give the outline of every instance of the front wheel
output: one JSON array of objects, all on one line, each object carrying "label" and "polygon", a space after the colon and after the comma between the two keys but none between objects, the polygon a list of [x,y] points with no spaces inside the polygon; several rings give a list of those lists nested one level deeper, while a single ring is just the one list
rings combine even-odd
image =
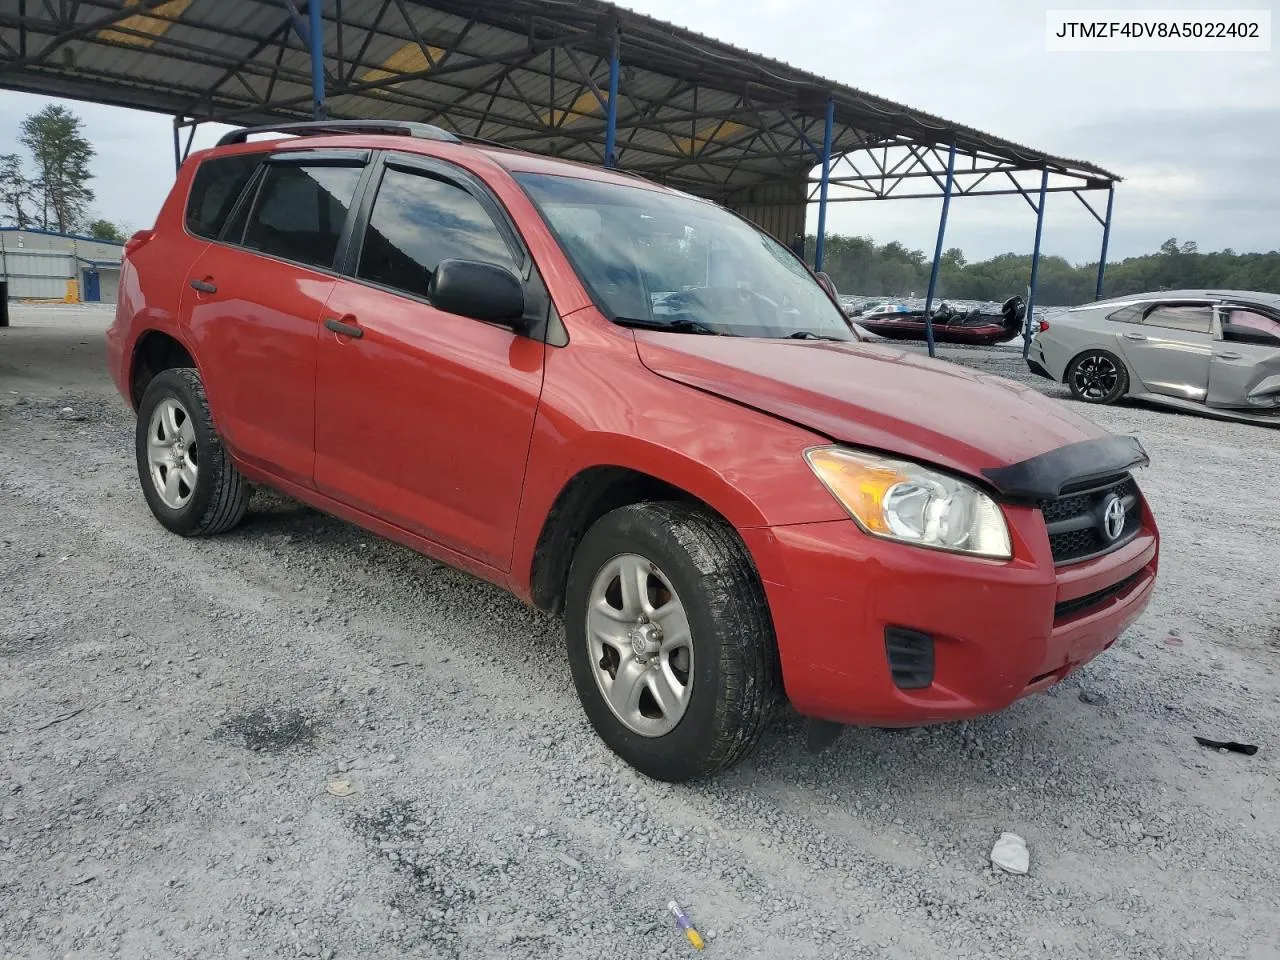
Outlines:
[{"label": "front wheel", "polygon": [[1129,375],[1122,361],[1112,353],[1102,350],[1090,350],[1076,357],[1068,366],[1065,379],[1075,399],[1088,403],[1103,404],[1114,404],[1128,392]]},{"label": "front wheel", "polygon": [[772,624],[761,585],[743,544],[731,527],[706,512],[681,503],[643,503],[620,508],[599,519],[584,536],[571,566],[565,605],[568,654],[575,685],[586,714],[604,743],[631,765],[651,778],[677,783],[709,775],[740,760],[755,747],[779,698],[779,668]]}]

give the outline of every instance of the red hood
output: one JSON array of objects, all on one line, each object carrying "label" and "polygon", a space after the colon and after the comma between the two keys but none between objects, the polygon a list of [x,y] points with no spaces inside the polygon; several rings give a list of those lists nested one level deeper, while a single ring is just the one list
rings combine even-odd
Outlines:
[{"label": "red hood", "polygon": [[635,330],[640,360],[654,373],[803,425],[836,441],[877,449],[977,476],[983,468],[1008,466],[1072,443],[1108,435],[1102,428],[1028,387],[905,350],[860,342],[790,341],[653,333]]}]

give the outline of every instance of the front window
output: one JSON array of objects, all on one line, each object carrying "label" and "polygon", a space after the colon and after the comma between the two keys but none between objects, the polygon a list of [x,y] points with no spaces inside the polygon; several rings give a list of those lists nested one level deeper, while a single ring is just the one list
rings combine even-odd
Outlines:
[{"label": "front window", "polygon": [[356,273],[358,277],[421,297],[426,297],[430,281],[441,260],[451,258],[474,260],[517,269],[501,233],[478,199],[459,186],[426,174],[388,167],[374,202]]},{"label": "front window", "polygon": [[1280,343],[1280,321],[1254,310],[1231,308],[1225,315],[1224,339],[1267,343],[1272,341]]},{"label": "front window", "polygon": [[806,267],[787,249],[761,231],[711,203],[643,188],[543,174],[516,174],[517,179],[531,197],[602,310],[618,323],[668,328],[682,332],[706,332],[747,337],[855,339],[844,316]]}]

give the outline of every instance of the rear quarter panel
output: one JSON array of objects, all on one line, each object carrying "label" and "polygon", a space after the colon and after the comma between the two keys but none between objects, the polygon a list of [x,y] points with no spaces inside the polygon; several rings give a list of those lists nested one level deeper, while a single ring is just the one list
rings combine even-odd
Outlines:
[{"label": "rear quarter panel", "polygon": [[199,364],[190,339],[180,325],[180,305],[189,267],[207,246],[209,242],[188,235],[183,224],[186,199],[197,160],[205,154],[196,154],[184,164],[156,220],[153,237],[126,257],[122,264],[115,318],[106,335],[108,359],[113,380],[126,400],[132,401],[130,389],[134,351],[140,338],[150,331],[163,332],[182,343]]},{"label": "rear quarter panel", "polygon": [[1078,355],[1088,350],[1099,349],[1118,354],[1115,339],[1115,331],[1102,313],[1093,311],[1083,311],[1076,313],[1065,313],[1058,317],[1049,319],[1050,329],[1038,335],[1037,339],[1044,348],[1046,368],[1057,381],[1063,382],[1070,362]]}]

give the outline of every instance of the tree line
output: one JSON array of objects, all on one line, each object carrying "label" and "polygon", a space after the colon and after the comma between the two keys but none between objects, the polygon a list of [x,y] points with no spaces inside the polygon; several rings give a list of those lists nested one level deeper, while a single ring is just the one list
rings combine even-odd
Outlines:
[{"label": "tree line", "polygon": [[[1105,273],[1104,296],[1116,296],[1165,289],[1190,288],[1237,289],[1280,293],[1280,251],[1238,254],[1231,249],[1201,254],[1194,242],[1179,243],[1174,237],[1162,244],[1158,252],[1108,263]],[[869,238],[836,235],[827,237],[824,268],[842,293],[876,296],[926,296],[933,257],[893,241],[880,245]],[[967,262],[961,249],[949,248],[941,258],[936,298],[1001,302],[1016,293],[1024,293],[1031,277],[1031,255],[1007,253],[979,262]],[[1073,264],[1061,257],[1041,255],[1037,288],[1037,303],[1048,306],[1070,306],[1094,300],[1098,262]],[[809,237],[805,246],[811,255],[815,240]]]},{"label": "tree line", "polygon": [[82,120],[71,111],[59,105],[52,104],[22,120],[18,141],[28,152],[27,156],[17,153],[0,154],[0,223],[23,228],[36,228],[63,233],[84,233],[96,239],[123,242],[127,230],[105,219],[93,219],[90,212],[95,195],[90,183],[94,176],[89,165],[97,152],[84,134]]}]

